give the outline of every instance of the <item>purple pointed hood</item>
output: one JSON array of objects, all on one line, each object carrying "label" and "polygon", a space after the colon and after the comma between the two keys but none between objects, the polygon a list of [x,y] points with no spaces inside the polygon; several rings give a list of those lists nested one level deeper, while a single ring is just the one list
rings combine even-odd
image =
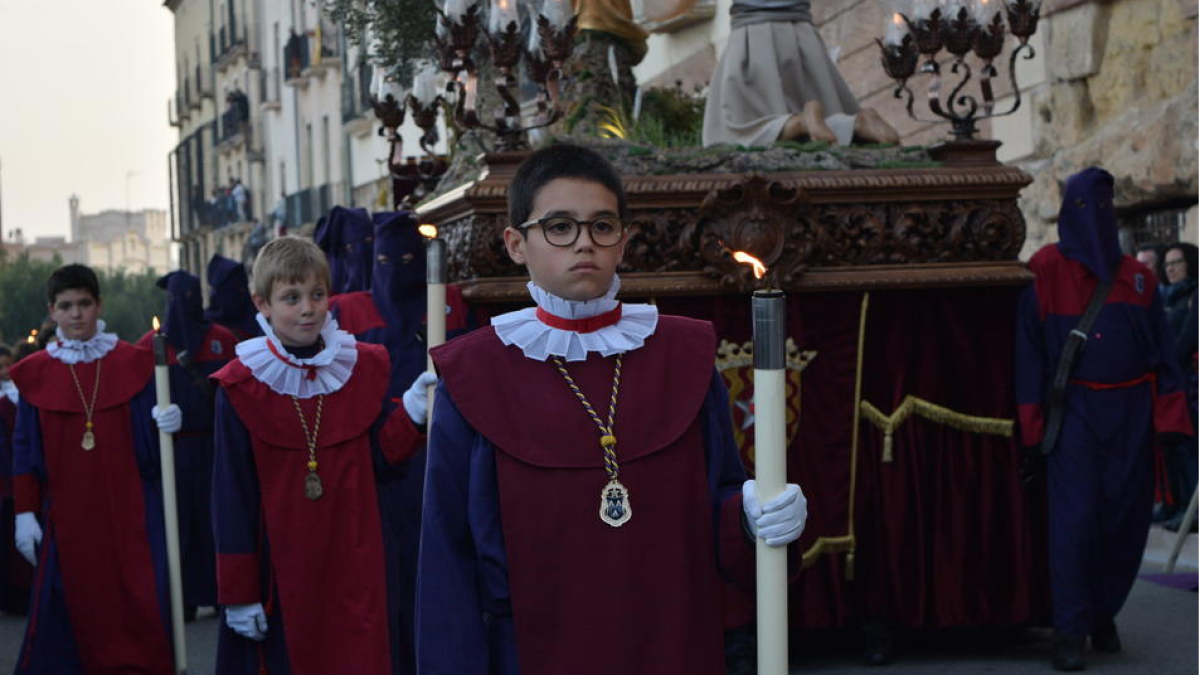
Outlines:
[{"label": "purple pointed hood", "polygon": [[256,336],[262,333],[255,319],[256,312],[249,289],[248,275],[244,266],[238,262],[214,253],[207,269],[207,280],[210,287],[209,305],[205,313],[205,319],[249,336]]},{"label": "purple pointed hood", "polygon": [[168,342],[179,352],[186,351],[195,356],[211,326],[211,322],[205,318],[202,300],[200,278],[180,269],[157,279],[157,285],[167,291],[166,317],[163,331]]},{"label": "purple pointed hood", "polygon": [[341,244],[340,235],[341,229],[335,220],[331,218],[332,213],[319,219],[314,232],[314,241],[317,245],[326,255],[330,270],[331,294],[338,293],[345,283],[345,268],[340,259]]},{"label": "purple pointed hood", "polygon": [[1066,257],[1080,262],[1098,278],[1105,279],[1111,277],[1122,256],[1119,244],[1117,221],[1113,204],[1114,180],[1111,174],[1101,168],[1091,167],[1071,176],[1067,182],[1058,220],[1059,250]]},{"label": "purple pointed hood", "polygon": [[418,331],[424,318],[426,300],[425,285],[425,238],[417,232],[418,222],[409,211],[374,213],[374,261],[371,290],[376,305],[386,322],[404,339]]},{"label": "purple pointed hood", "polygon": [[336,206],[319,223],[314,233],[314,240],[326,254],[330,267],[332,294],[338,294],[370,290],[373,253],[374,227],[370,215],[365,209]]}]

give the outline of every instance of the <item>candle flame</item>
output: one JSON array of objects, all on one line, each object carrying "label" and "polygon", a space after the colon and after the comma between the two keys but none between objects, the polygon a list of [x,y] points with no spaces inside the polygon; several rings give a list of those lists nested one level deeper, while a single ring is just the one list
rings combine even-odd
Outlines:
[{"label": "candle flame", "polygon": [[743,251],[736,251],[731,255],[740,263],[752,265],[754,273],[756,279],[761,279],[765,274],[767,270],[766,266],[757,258]]},{"label": "candle flame", "polygon": [[30,333],[31,338],[32,337],[36,337],[39,333],[38,329],[32,329]]},{"label": "candle flame", "polygon": [[35,338],[33,335],[29,335],[27,339],[27,343],[30,344],[34,344],[35,342]]},{"label": "candle flame", "polygon": [[502,11],[507,11],[508,7],[508,3],[507,0],[499,0],[499,6]]},{"label": "candle flame", "polygon": [[152,325],[154,333],[160,331],[160,323],[158,317],[154,316],[152,319]]},{"label": "candle flame", "polygon": [[438,237],[438,228],[432,224],[423,224],[418,227],[418,232],[422,235],[430,239]]},{"label": "candle flame", "polygon": [[[902,25],[903,21],[903,16],[899,13],[893,13],[892,20],[893,24],[898,27]],[[986,0],[983,1],[986,3]]]}]

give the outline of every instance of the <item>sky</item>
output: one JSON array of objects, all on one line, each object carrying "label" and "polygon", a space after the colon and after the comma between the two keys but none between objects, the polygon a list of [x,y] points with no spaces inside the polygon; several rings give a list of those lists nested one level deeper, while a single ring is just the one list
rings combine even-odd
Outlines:
[{"label": "sky", "polygon": [[168,123],[167,101],[175,91],[173,14],[158,0],[0,0],[0,26],[5,27],[0,42],[0,196],[5,236],[19,226],[30,243],[36,236],[69,235],[69,195],[78,193],[83,213],[126,208],[126,186],[129,207],[169,209],[167,157],[177,141],[177,132]]}]

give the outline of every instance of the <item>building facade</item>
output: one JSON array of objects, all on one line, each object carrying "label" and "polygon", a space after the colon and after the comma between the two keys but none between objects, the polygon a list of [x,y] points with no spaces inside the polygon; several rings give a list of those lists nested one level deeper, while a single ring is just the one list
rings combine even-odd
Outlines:
[{"label": "building facade", "polygon": [[[291,232],[307,233],[335,205],[387,209],[386,142],[377,135],[378,123],[371,109],[369,89],[374,72],[364,50],[349,43],[342,28],[330,20],[322,3],[308,0],[169,0],[164,4],[175,15],[176,59],[181,88],[169,106],[172,124],[179,128],[179,143],[170,156],[173,237],[181,243],[180,266],[202,276],[213,253],[248,262],[254,250],[282,226]],[[419,155],[419,130],[409,120],[401,130],[411,155]]]},{"label": "building facade", "polygon": [[60,237],[39,238],[30,249],[32,258],[52,249],[59,251],[64,263],[78,262],[100,270],[114,271],[121,270],[136,274],[151,272],[165,273],[173,268],[167,224],[169,215],[164,211],[147,209],[139,211],[106,210],[96,214],[81,213],[79,197],[72,195],[69,201],[71,228],[71,243],[62,242]]}]

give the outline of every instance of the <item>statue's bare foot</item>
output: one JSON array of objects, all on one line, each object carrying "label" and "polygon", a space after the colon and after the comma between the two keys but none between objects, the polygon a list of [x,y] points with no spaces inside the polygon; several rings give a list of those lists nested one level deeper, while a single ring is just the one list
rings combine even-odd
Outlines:
[{"label": "statue's bare foot", "polygon": [[804,119],[810,138],[817,141],[824,141],[830,143],[837,143],[837,136],[825,122],[826,114],[823,106],[819,100],[812,100],[806,103],[801,114]]},{"label": "statue's bare foot", "polygon": [[897,131],[883,119],[874,108],[862,108],[856,116],[854,130],[855,141],[893,145],[899,144],[900,137]]},{"label": "statue's bare foot", "polygon": [[825,122],[823,107],[820,102],[814,100],[807,103],[801,113],[791,115],[786,122],[780,134],[779,139],[789,141],[798,141],[808,139],[830,142],[836,142],[836,136]]}]

